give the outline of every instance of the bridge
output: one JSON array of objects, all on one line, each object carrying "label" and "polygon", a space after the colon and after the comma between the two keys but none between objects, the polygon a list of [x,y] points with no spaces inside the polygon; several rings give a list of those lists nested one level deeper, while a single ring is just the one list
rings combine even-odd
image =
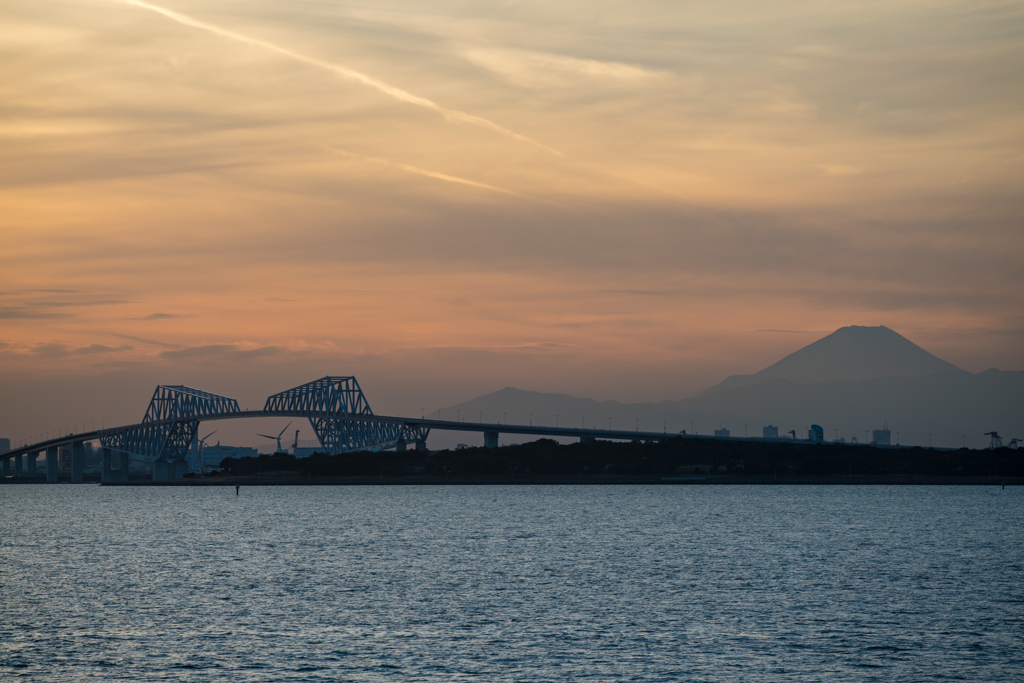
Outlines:
[{"label": "bridge", "polygon": [[[59,451],[71,448],[71,481],[76,484],[84,480],[86,442],[98,441],[102,449],[102,482],[126,481],[130,460],[152,463],[154,480],[181,477],[187,470],[186,455],[195,438],[201,422],[254,418],[285,417],[308,419],[323,452],[333,455],[366,450],[406,450],[411,443],[417,450],[426,451],[426,438],[432,429],[483,433],[486,448],[496,448],[501,434],[578,438],[584,442],[599,438],[618,440],[661,440],[669,437],[665,432],[517,425],[375,415],[354,376],[327,376],[270,396],[262,410],[241,410],[235,399],[183,386],[161,385],[157,387],[141,423],[66,435],[18,447],[0,455],[5,476],[23,477],[35,478],[38,458],[45,453],[45,470],[47,483],[59,482]],[[115,472],[111,463],[116,451],[120,467]]]}]

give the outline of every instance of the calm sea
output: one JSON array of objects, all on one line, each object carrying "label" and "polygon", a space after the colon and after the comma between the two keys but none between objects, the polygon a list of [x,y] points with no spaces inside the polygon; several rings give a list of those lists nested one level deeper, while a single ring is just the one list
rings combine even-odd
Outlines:
[{"label": "calm sea", "polygon": [[263,681],[1024,681],[1024,489],[996,487],[627,486],[499,487],[305,487],[229,488],[103,488],[85,485],[0,486],[0,680]]}]

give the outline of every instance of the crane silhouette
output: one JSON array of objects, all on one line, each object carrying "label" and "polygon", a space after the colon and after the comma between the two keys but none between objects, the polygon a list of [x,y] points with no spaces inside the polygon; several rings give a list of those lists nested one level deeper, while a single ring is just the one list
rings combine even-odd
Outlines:
[{"label": "crane silhouette", "polygon": [[203,473],[205,472],[205,465],[203,459],[203,449],[204,449],[206,440],[210,438],[214,434],[218,431],[216,429],[205,437],[198,439],[198,459],[200,472]]},{"label": "crane silhouette", "polygon": [[990,436],[991,438],[989,446],[989,449],[1001,448],[1003,445],[1002,439],[996,430],[991,432],[985,433],[986,436]]},{"label": "crane silhouette", "polygon": [[257,435],[259,436],[273,440],[275,440],[277,444],[277,448],[276,452],[283,452],[281,444],[281,438],[284,433],[288,428],[292,422],[289,422],[281,431],[276,437],[267,435],[259,434]]}]

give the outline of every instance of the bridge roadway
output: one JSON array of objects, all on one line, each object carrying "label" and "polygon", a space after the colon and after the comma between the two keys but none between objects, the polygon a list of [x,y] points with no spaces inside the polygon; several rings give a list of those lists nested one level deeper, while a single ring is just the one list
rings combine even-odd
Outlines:
[{"label": "bridge roadway", "polygon": [[[438,419],[395,417],[380,415],[354,415],[352,421],[406,425],[429,429],[483,433],[486,447],[497,447],[499,434],[515,434],[528,436],[576,438],[583,442],[598,439],[653,441],[672,437],[689,438],[709,438],[713,437],[615,429],[560,427],[452,421]],[[84,453],[84,442],[101,440],[104,434],[137,427],[150,427],[181,422],[181,417],[70,434],[15,448],[1,455],[4,476],[12,474],[10,466],[13,460],[15,476],[36,476],[35,466],[38,456],[45,452],[47,456],[47,481],[56,481],[57,455],[61,447],[72,446],[72,480],[81,480],[81,472],[75,472],[79,453]],[[241,419],[288,417],[299,418],[319,417],[340,419],[335,415],[304,411],[289,411],[245,410],[204,415],[195,419],[199,422]],[[131,459],[153,463],[153,458],[130,454]],[[104,453],[105,470],[109,468],[109,455]],[[27,468],[22,464],[25,455],[30,455]],[[405,443],[399,442],[397,449],[404,450]],[[732,439],[742,439],[742,437],[726,437]],[[417,442],[419,448],[425,447]]]}]

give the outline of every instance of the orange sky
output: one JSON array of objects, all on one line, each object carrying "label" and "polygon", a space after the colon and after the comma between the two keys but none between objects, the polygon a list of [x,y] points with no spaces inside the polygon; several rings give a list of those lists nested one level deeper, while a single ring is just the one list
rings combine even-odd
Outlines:
[{"label": "orange sky", "polygon": [[[753,372],[844,324],[886,325],[964,369],[1024,369],[1024,302],[1022,221],[1024,10],[1019,3],[950,2],[776,3],[575,2],[506,4],[450,2],[302,3],[173,0],[160,5],[114,0],[0,3],[0,384],[0,433],[18,439],[64,421],[138,420],[155,383],[190,383],[255,405],[267,394],[327,374],[357,374],[379,413],[430,410],[506,386],[630,401],[682,398],[733,374]],[[58,398],[70,384],[97,399]]]}]

